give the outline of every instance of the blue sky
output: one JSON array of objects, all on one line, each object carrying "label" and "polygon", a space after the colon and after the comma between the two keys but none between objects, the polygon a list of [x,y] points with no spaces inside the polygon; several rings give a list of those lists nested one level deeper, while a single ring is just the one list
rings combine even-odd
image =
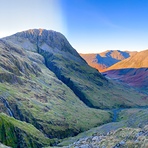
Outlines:
[{"label": "blue sky", "polygon": [[0,37],[6,36],[17,32],[29,29],[38,28],[45,28],[45,29],[58,31],[64,34],[67,38],[71,44],[78,52],[83,53],[94,53],[101,52],[107,50],[139,50],[137,51],[148,49],[147,35],[148,33],[148,0],[0,0],[1,7],[0,12]]}]

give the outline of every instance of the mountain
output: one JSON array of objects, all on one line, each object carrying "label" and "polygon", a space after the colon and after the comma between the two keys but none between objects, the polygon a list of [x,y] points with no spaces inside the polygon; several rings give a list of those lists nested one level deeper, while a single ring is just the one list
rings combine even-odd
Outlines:
[{"label": "mountain", "polygon": [[118,80],[131,86],[133,86],[137,88],[140,88],[141,90],[145,89],[147,92],[148,84],[148,76],[147,78],[148,72],[148,57],[147,59],[148,54],[148,50],[147,50],[136,53],[134,56],[133,56],[115,64],[107,69],[107,71],[103,73],[106,75],[106,76],[114,79],[118,79]]},{"label": "mountain", "polygon": [[[146,106],[148,103],[148,96],[135,91],[131,88],[125,87],[111,80],[107,79],[95,69],[89,66],[81,57],[62,34],[54,31],[41,29],[33,29],[21,32],[20,32],[6,38],[0,39],[0,112],[3,112],[0,115],[0,140],[3,144],[14,147],[43,147],[57,143],[63,138],[77,135],[79,133],[108,122],[112,121],[113,112],[109,109],[113,108],[126,107]],[[20,138],[21,136],[21,141],[17,142]]]},{"label": "mountain", "polygon": [[84,58],[89,65],[97,69],[98,69],[98,71],[102,72],[106,70],[109,67],[120,61],[121,61],[137,53],[135,52],[124,51],[116,50],[108,50],[106,51],[101,53],[95,54],[80,54],[82,58]]},{"label": "mountain", "polygon": [[[30,147],[30,145],[35,145],[32,147],[41,147],[49,145],[53,143],[51,139],[56,138],[62,138],[75,135],[90,128],[110,121],[111,115],[106,111],[92,109],[86,106],[73,92],[70,88],[66,86],[63,82],[59,80],[53,72],[46,67],[45,60],[42,56],[37,53],[25,50],[19,46],[3,40],[0,40],[0,111],[10,116],[10,121],[7,116],[2,116],[2,120],[0,117],[0,136],[0,141],[6,145],[14,147],[25,147]],[[19,142],[17,146],[13,146],[20,137],[22,137],[23,144]],[[8,137],[13,137],[17,139],[11,139],[14,143],[10,142]],[[29,133],[30,129],[30,124],[32,124],[32,133]],[[41,133],[37,132],[39,137],[34,136],[39,129]],[[17,124],[19,119],[22,123]],[[25,120],[26,125],[22,126]],[[45,143],[42,139],[46,139]],[[14,120],[11,120],[13,116]]]},{"label": "mountain", "polygon": [[122,61],[117,63],[118,64],[115,64],[107,69],[107,70],[116,69],[131,68],[144,68],[148,67],[148,57],[147,59],[148,54],[148,50],[143,50],[145,51],[138,52],[133,56]]},{"label": "mountain", "polygon": [[[109,81],[104,77],[95,69],[90,67],[80,56],[63,35],[57,32],[45,30],[41,30],[33,29],[35,30],[30,30],[18,33],[14,35],[8,37],[3,40],[10,41],[20,46],[27,51],[35,52],[39,54],[44,58],[46,67],[55,74],[57,78],[65,84],[68,88],[72,90],[75,95],[83,102],[88,106],[94,108],[110,108],[118,106],[125,104],[125,106],[129,106],[138,105],[140,97],[131,91],[132,95],[127,97],[125,92],[129,90],[124,89],[121,93],[121,88]],[[133,93],[137,99],[134,104],[126,100],[132,100]],[[122,99],[119,99],[119,95]]]}]

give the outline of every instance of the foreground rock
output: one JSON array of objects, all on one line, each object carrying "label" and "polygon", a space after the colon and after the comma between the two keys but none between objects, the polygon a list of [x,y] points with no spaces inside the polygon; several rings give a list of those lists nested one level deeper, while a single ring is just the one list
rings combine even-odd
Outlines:
[{"label": "foreground rock", "polygon": [[148,125],[141,129],[142,128],[121,128],[115,131],[108,132],[106,135],[101,135],[98,133],[97,133],[93,136],[81,139],[80,139],[71,145],[70,145],[66,148],[73,148],[71,147],[80,148],[114,148],[129,147],[133,147],[144,148],[148,147]]}]

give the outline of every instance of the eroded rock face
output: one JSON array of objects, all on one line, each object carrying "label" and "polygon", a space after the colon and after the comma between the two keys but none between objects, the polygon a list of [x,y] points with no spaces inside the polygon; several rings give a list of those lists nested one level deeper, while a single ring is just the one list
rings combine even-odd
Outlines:
[{"label": "eroded rock face", "polygon": [[17,44],[21,46],[25,49],[31,51],[38,51],[38,48],[49,51],[55,53],[58,51],[62,51],[71,53],[71,54],[79,57],[79,55],[72,47],[67,40],[61,33],[50,30],[40,29],[30,29],[30,30],[18,33],[9,37],[4,38],[5,40],[9,40],[16,44]]},{"label": "eroded rock face", "polygon": [[[33,74],[37,76],[41,71],[41,70],[36,63],[37,62],[30,62],[28,57],[27,54],[29,55],[29,53],[27,53],[19,46],[17,46],[9,42],[8,42],[1,40],[0,41],[0,60],[1,74],[0,81],[10,81],[12,83],[16,81],[19,83],[21,81],[18,76],[23,76],[21,75],[30,76],[28,75]],[[7,70],[7,75],[6,73]]]}]

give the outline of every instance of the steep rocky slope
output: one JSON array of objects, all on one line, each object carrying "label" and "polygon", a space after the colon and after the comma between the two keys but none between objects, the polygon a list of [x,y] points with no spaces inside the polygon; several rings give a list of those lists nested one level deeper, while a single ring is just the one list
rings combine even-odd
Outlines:
[{"label": "steep rocky slope", "polygon": [[84,58],[89,65],[97,69],[101,72],[105,71],[107,68],[115,64],[116,63],[134,55],[135,54],[137,53],[135,52],[124,51],[116,50],[109,50],[101,53],[95,54],[80,54],[82,58]]},{"label": "steep rocky slope", "polygon": [[81,148],[85,147],[87,148],[91,147],[94,148],[98,147],[113,148],[128,147],[135,148],[133,147],[142,148],[147,148],[148,146],[148,138],[147,140],[148,132],[148,126],[145,126],[143,129],[139,128],[121,128],[117,130],[113,131],[110,132],[106,135],[99,134],[99,133],[90,137],[86,137],[79,140],[74,143],[66,147],[69,148],[73,148],[77,147]]},{"label": "steep rocky slope", "polygon": [[[33,125],[43,133],[49,138],[62,138],[75,135],[82,131],[86,130],[90,128],[104,123],[110,121],[110,114],[104,111],[93,109],[88,108],[65,84],[56,77],[54,73],[49,70],[45,65],[45,61],[42,56],[34,52],[26,51],[22,48],[7,41],[0,40],[0,60],[1,58],[0,67],[0,111],[9,115],[19,120],[24,121]],[[5,137],[7,140],[7,137],[4,132],[0,132],[2,136],[0,140],[3,141],[2,137]],[[16,134],[19,134],[19,130],[15,130]],[[26,139],[30,137],[27,135]],[[24,146],[18,145],[22,148]],[[11,127],[7,126],[9,127],[11,132]],[[30,142],[31,143],[29,139],[28,140],[26,140]],[[50,142],[47,144],[50,145]]]}]

